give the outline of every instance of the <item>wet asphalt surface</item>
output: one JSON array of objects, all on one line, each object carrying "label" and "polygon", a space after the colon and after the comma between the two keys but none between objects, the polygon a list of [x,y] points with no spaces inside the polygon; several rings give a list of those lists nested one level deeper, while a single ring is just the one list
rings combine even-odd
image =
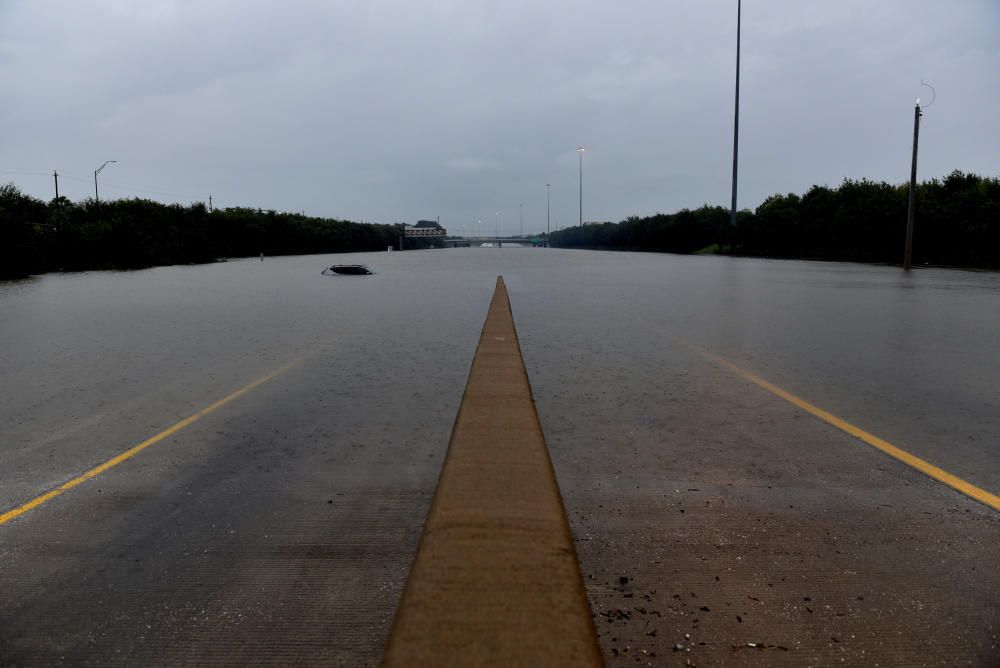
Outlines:
[{"label": "wet asphalt surface", "polygon": [[[284,258],[142,271],[51,276],[1,287],[0,512],[19,506],[276,368],[301,359],[286,372],[109,471],[0,527],[0,665],[271,664],[377,664],[425,517],[496,276],[504,273],[534,394],[562,491],[608,665],[998,665],[1000,578],[995,564],[1000,525],[996,512],[926,478],[750,384],[694,352],[692,343],[710,350],[994,493],[1000,490],[1000,363],[994,336],[1000,329],[1000,276],[926,269],[907,277],[885,267],[520,249],[474,249],[420,253]],[[332,262],[370,264],[374,277],[325,277],[318,272]]]}]

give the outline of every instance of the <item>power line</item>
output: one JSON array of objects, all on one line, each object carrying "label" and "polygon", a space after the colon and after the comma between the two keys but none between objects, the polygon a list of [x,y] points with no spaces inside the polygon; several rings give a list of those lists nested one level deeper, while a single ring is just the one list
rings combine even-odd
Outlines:
[{"label": "power line", "polygon": [[[136,184],[129,184],[111,181],[102,180],[102,187],[109,187],[141,193],[147,193],[197,199],[195,200],[203,199],[203,196],[173,191],[167,191]],[[92,176],[84,177],[70,174],[60,173],[60,177],[88,183],[92,183]],[[47,171],[44,175],[51,175]]]},{"label": "power line", "polygon": [[11,168],[0,168],[0,173],[4,173],[20,175],[47,176],[51,175],[49,170],[42,170]]},{"label": "power line", "polygon": [[145,192],[163,195],[169,195],[179,197],[199,199],[203,199],[202,195],[194,195],[190,193],[182,193],[155,189],[139,185],[118,183],[114,182],[102,181],[102,185],[105,187],[111,186],[116,188],[138,192]]}]

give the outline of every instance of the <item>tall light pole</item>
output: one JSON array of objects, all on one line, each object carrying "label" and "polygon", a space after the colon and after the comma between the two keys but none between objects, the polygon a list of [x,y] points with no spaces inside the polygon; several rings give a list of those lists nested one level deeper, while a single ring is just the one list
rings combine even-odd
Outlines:
[{"label": "tall light pole", "polygon": [[741,26],[741,0],[738,0],[737,27],[736,70],[734,124],[734,139],[733,160],[732,183],[731,218],[731,225],[736,226],[737,196],[738,144],[739,116],[740,48]]},{"label": "tall light pole", "polygon": [[546,246],[550,245],[549,244],[549,239],[551,231],[550,228],[550,190],[551,184],[546,184],[547,192],[547,231]]},{"label": "tall light pole", "polygon": [[520,236],[523,237],[523,203],[521,203],[520,205],[519,203],[520,211]]},{"label": "tall light pole", "polygon": [[99,205],[98,183],[97,176],[108,164],[118,162],[115,160],[108,160],[103,163],[100,167],[96,169],[94,173],[95,195],[95,203]]},{"label": "tall light pole", "polygon": [[481,240],[483,235],[482,232],[482,220],[480,219],[481,220],[477,220],[477,230],[480,238]]},{"label": "tall light pole", "polygon": [[495,240],[499,245],[499,235],[498,231],[499,227],[499,211],[495,212]]},{"label": "tall light pole", "polygon": [[[917,162],[920,120],[923,114],[919,98],[915,102],[914,115],[913,144],[912,149],[911,172],[908,201],[907,218],[903,269],[909,271],[912,266],[912,246],[917,189]],[[931,106],[936,99],[936,92],[932,86],[921,81],[921,85],[931,88],[933,96],[931,102],[923,108]]]},{"label": "tall light pole", "polygon": [[585,150],[581,145],[577,150],[579,157],[579,226],[582,226],[582,203],[583,199],[582,190],[582,162],[583,154]]},{"label": "tall light pole", "polygon": [[909,188],[906,231],[903,269],[909,271],[912,266],[912,244],[916,198],[917,155],[918,151],[919,130],[920,120],[922,113],[918,98],[914,110],[914,124],[910,183]]}]

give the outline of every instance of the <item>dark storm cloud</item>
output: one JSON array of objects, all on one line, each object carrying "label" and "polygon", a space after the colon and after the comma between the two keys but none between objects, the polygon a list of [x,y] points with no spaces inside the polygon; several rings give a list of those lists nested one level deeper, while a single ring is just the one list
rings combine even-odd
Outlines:
[{"label": "dark storm cloud", "polygon": [[[50,181],[39,172],[56,168],[66,175],[63,190],[74,199],[91,195],[91,171],[107,158],[120,160],[102,173],[108,195],[187,201],[213,196],[220,205],[249,205],[387,222],[437,216],[454,229],[470,229],[499,210],[509,231],[516,230],[519,203],[525,204],[526,229],[544,226],[545,183],[552,183],[553,221],[563,226],[577,219],[577,145],[584,144],[585,219],[618,220],[629,215],[728,202],[731,162],[735,0],[690,0],[683,2],[288,2],[5,2],[0,5],[0,82],[8,95],[1,111],[0,180],[13,180],[31,193],[51,197]],[[1000,175],[1000,10],[993,0],[955,2],[747,0],[744,4],[740,206],[755,206],[767,195],[860,176],[897,182],[907,179],[912,107],[923,77],[934,84],[940,96],[925,117],[920,175],[940,176],[955,168]]]}]

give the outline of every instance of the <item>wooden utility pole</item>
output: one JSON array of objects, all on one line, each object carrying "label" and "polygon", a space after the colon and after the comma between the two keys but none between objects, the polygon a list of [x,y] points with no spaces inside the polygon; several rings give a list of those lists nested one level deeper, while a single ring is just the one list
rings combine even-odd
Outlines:
[{"label": "wooden utility pole", "polygon": [[914,109],[914,126],[910,183],[909,194],[904,259],[904,270],[910,271],[912,265],[912,243],[916,202],[917,174],[917,163],[920,119],[922,115],[919,100]]},{"label": "wooden utility pole", "polygon": [[53,170],[53,174],[55,187],[55,199],[58,205],[59,196],[58,181],[58,174],[56,170]]}]

